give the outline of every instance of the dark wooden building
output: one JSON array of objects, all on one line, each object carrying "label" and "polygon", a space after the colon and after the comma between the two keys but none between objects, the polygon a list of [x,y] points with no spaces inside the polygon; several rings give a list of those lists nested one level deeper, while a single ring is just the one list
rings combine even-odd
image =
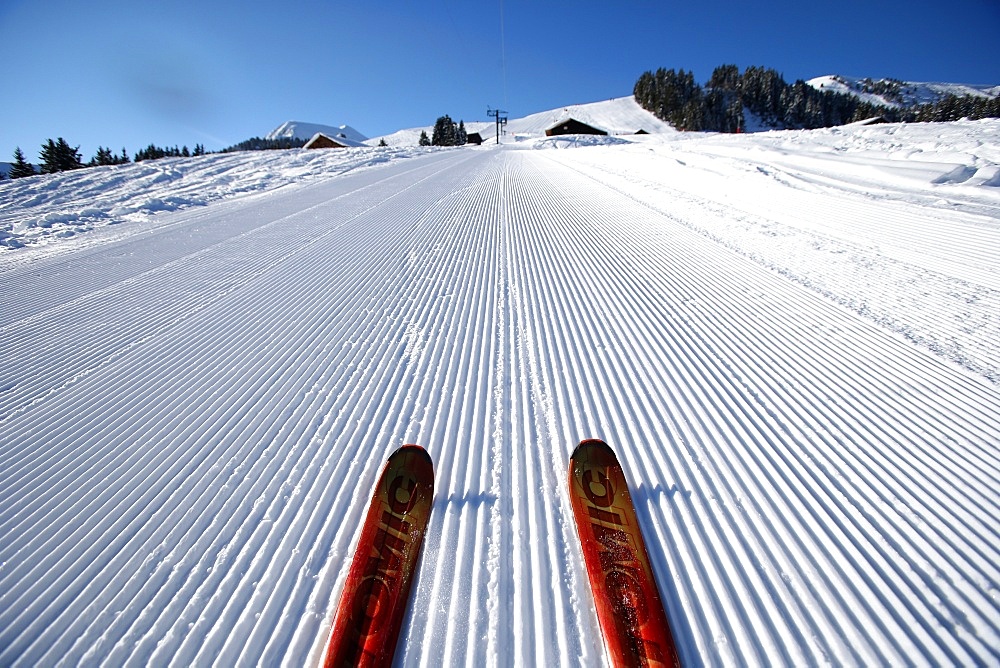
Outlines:
[{"label": "dark wooden building", "polygon": [[355,147],[361,145],[357,142],[352,141],[340,135],[334,138],[322,133],[316,133],[303,147],[308,149],[331,148],[342,148]]},{"label": "dark wooden building", "polygon": [[550,128],[545,131],[546,136],[575,134],[608,135],[606,131],[594,127],[572,118],[570,118]]}]

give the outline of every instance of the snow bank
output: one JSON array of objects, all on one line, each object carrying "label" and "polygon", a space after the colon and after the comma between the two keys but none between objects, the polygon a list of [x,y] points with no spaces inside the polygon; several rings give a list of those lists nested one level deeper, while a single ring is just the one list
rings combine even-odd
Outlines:
[{"label": "snow bank", "polygon": [[339,150],[302,150],[243,152],[184,158],[169,158],[117,166],[100,167],[0,182],[0,250],[50,244],[56,240],[116,224],[144,220],[156,214],[207,205],[212,202],[271,191],[286,186],[307,183],[389,161],[405,159],[419,153],[421,149],[392,149],[363,147]]},{"label": "snow bank", "polygon": [[624,139],[612,136],[590,135],[564,135],[535,140],[531,145],[534,149],[559,149],[623,145],[631,143]]},{"label": "snow bank", "polygon": [[682,218],[693,229],[850,309],[974,373],[1000,383],[1000,275],[996,270],[1000,257],[1000,119],[951,123],[857,126],[811,131],[775,131],[759,134],[650,136],[626,146],[574,153],[574,164],[586,164],[595,177],[660,210]]}]

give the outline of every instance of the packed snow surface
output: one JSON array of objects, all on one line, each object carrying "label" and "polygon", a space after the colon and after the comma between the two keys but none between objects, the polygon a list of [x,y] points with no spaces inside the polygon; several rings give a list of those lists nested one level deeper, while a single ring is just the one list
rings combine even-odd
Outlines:
[{"label": "packed snow surface", "polygon": [[0,466],[0,665],[314,665],[320,658],[374,483],[388,453],[406,442],[423,444],[435,461],[436,498],[396,659],[398,665],[603,665],[606,660],[566,489],[568,456],[581,438],[601,437],[620,454],[682,660],[687,665],[997,665],[1000,652],[1000,121],[727,135],[666,134],[641,137],[534,138],[475,149],[355,149],[258,153],[161,161],[0,183]]}]

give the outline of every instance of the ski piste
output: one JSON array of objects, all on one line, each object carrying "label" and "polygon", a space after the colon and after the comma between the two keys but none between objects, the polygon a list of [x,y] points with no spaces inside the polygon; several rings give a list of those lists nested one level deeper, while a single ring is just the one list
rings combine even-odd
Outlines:
[{"label": "ski piste", "polygon": [[337,610],[323,665],[327,668],[347,666],[389,666],[392,662],[432,504],[434,476],[432,460],[422,446],[404,445],[390,455],[376,486]]},{"label": "ski piste", "polygon": [[580,442],[570,458],[569,477],[570,497],[598,616],[612,666],[681,666],[655,581],[624,473],[612,449],[602,440],[588,439]]}]

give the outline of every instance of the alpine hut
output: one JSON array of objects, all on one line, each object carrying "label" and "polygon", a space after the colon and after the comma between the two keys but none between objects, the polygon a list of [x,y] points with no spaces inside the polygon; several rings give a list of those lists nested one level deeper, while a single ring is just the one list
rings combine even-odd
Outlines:
[{"label": "alpine hut", "polygon": [[569,118],[549,128],[545,132],[546,136],[550,136],[575,134],[608,135],[608,132],[592,126],[572,118]]},{"label": "alpine hut", "polygon": [[347,138],[343,133],[339,134],[335,137],[331,137],[321,132],[317,132],[312,138],[307,141],[303,147],[307,149],[330,148],[343,148],[365,146],[361,143]]}]

